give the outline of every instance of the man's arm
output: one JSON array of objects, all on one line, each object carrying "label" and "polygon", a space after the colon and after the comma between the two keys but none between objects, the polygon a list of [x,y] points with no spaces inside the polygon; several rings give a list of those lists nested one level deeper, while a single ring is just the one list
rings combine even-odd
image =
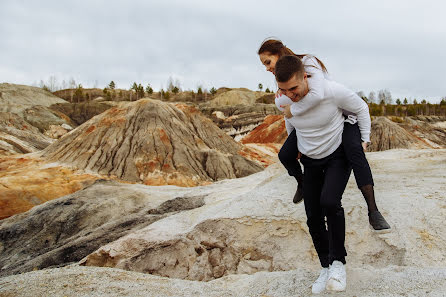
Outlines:
[{"label": "man's arm", "polygon": [[337,83],[332,82],[332,88],[335,102],[339,108],[352,112],[356,114],[361,135],[362,142],[370,142],[370,138],[371,122],[368,106],[364,100],[359,97],[356,93],[342,85]]}]

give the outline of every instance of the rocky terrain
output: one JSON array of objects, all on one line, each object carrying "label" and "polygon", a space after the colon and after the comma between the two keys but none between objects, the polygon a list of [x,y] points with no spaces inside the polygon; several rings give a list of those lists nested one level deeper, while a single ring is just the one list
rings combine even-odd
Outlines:
[{"label": "rocky terrain", "polygon": [[8,155],[30,153],[39,151],[43,149],[53,142],[53,139],[41,133],[38,128],[34,126],[15,113],[0,112],[0,155]]},{"label": "rocky terrain", "polygon": [[[261,92],[255,92],[245,89],[241,89],[219,88],[214,96],[207,94],[209,100],[203,97],[199,100],[190,92],[182,92],[177,94],[173,94],[167,99],[162,100],[168,102],[186,102],[185,104],[195,106],[206,116],[212,120],[221,129],[237,141],[252,130],[263,121],[266,115],[277,114],[280,112],[270,103],[274,103],[274,94],[270,94]],[[99,97],[90,101],[78,103],[60,103],[52,105],[50,108],[55,111],[60,112],[66,115],[78,125],[82,124],[93,117],[118,104],[116,101],[104,101],[106,98]],[[54,92],[69,101],[70,90]],[[91,94],[95,96],[101,95],[102,90],[97,90]],[[160,99],[160,94],[154,94],[150,97]]]},{"label": "rocky terrain", "polygon": [[212,119],[215,124],[226,133],[238,141],[250,132],[260,124],[262,123],[267,115],[276,115],[281,112],[274,105],[269,104],[258,103],[254,105],[243,105],[239,104],[231,106],[223,106],[204,104],[199,105],[199,109],[203,114]]},{"label": "rocky terrain", "polygon": [[[186,188],[170,186],[155,187],[100,181],[81,191],[38,206],[28,212],[0,221],[1,261],[0,294],[18,296],[42,296],[51,292],[65,296],[98,296],[105,294],[112,296],[141,296],[150,292],[155,296],[311,296],[311,283],[317,276],[319,264],[306,227],[303,204],[295,205],[290,201],[295,189],[295,183],[278,163],[261,172],[242,178],[225,180],[205,186]],[[441,296],[446,288],[446,231],[441,224],[446,213],[445,188],[446,150],[392,150],[384,152],[367,153],[374,173],[378,206],[392,225],[392,232],[383,234],[375,233],[368,228],[367,209],[352,177],[345,192],[343,202],[346,214],[347,227],[348,275],[347,296],[390,296],[413,295]],[[16,275],[11,274],[32,270],[40,270]]]},{"label": "rocky terrain", "polygon": [[[416,149],[446,148],[446,130],[444,126],[446,122],[446,118],[434,116],[426,117],[418,116],[416,117],[407,117],[403,118],[391,117],[373,117],[371,125],[371,143],[368,147],[368,151],[381,151],[401,148]],[[287,133],[285,128],[283,116],[267,116],[263,122],[241,139],[241,143],[283,143],[287,137]]]},{"label": "rocky terrain", "polygon": [[[283,119],[273,105],[260,103],[271,99],[256,91],[220,89],[211,103],[171,103],[150,99],[128,102],[97,101],[72,104],[54,101],[45,93],[36,94],[37,105],[27,103],[27,87],[2,85],[2,97],[8,98],[9,107],[0,112],[0,296],[172,296],[310,296],[310,285],[318,275],[319,264],[307,228],[303,205],[291,202],[297,184],[277,161],[277,153],[287,136]],[[446,229],[442,227],[445,215],[446,121],[444,117],[377,117],[372,120],[371,151],[366,154],[374,174],[377,205],[393,227],[390,233],[375,233],[369,229],[366,207],[352,175],[343,198],[347,224],[348,282],[346,296],[443,296],[446,289]],[[226,101],[243,103],[235,106],[226,105]]]},{"label": "rocky terrain", "polygon": [[264,121],[260,124],[251,132],[241,139],[241,142],[245,144],[250,143],[274,143],[283,144],[286,139],[287,139],[288,135],[286,130],[285,125],[284,119],[282,115],[270,115],[265,117]]},{"label": "rocky terrain", "polygon": [[50,108],[52,110],[64,114],[70,118],[76,125],[80,125],[91,119],[91,118],[104,112],[109,109],[118,105],[118,102],[110,101],[96,101],[92,101],[79,103],[59,103],[51,105]]},{"label": "rocky terrain", "polygon": [[17,155],[0,157],[0,220],[13,215],[24,212],[36,206],[45,202],[77,191],[91,184],[96,180],[100,178],[108,178],[93,174],[77,171],[59,164],[45,162],[35,154]]},{"label": "rocky terrain", "polygon": [[65,101],[44,90],[34,87],[4,83],[0,85],[0,155],[10,155],[20,153],[25,153],[36,152],[46,147],[56,139],[65,134],[76,126],[69,117],[62,113],[49,109],[50,105],[64,103]]},{"label": "rocky terrain", "polygon": [[122,103],[117,107],[112,108],[93,118],[45,149],[42,156],[51,162],[57,161],[81,169],[116,177],[122,180],[154,185],[171,184],[186,186],[195,186],[204,182],[216,181],[221,179],[241,177],[260,171],[263,167],[252,161],[246,159],[239,154],[244,148],[227,135],[206,118],[195,108],[185,105],[173,105],[156,100],[142,99],[136,102],[128,103]]},{"label": "rocky terrain", "polygon": [[262,97],[266,93],[260,92],[255,92],[248,89],[242,89],[236,89],[227,91],[217,95],[215,98],[205,104],[217,106],[231,106],[240,104],[241,105],[254,105],[258,98]]},{"label": "rocky terrain", "polygon": [[[11,154],[0,159],[0,191],[1,218],[25,211],[39,204],[77,191],[101,178],[152,185],[167,185],[194,186],[228,178],[242,177],[259,171],[273,162],[272,153],[248,147],[236,142],[222,131],[210,120],[205,117],[195,108],[187,105],[165,103],[157,100],[144,99],[136,102],[124,102],[96,116],[56,141],[38,133],[38,129],[13,114],[4,113],[9,117],[5,123],[7,131],[12,131],[8,125],[15,122],[15,131],[27,142],[15,140],[16,153],[37,152],[23,156]],[[25,133],[24,126],[32,128],[31,132]],[[10,136],[8,144],[13,143]]]},{"label": "rocky terrain", "polygon": [[380,151],[397,148],[446,148],[446,130],[436,126],[435,122],[444,122],[446,118],[436,117],[407,117],[396,122],[394,122],[385,117],[377,117],[372,122],[371,140],[370,151]]},{"label": "rocky terrain", "polygon": [[23,110],[27,107],[36,105],[48,107],[53,104],[67,102],[51,93],[40,88],[22,85],[13,84],[5,83],[0,83],[0,111],[9,112],[15,112]]}]

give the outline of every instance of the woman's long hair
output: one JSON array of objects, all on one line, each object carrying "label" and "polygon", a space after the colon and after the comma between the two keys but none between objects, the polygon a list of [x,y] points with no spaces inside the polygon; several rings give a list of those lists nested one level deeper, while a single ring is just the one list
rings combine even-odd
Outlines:
[{"label": "woman's long hair", "polygon": [[[258,51],[258,55],[262,54],[263,53],[269,53],[273,55],[277,55],[279,58],[285,55],[293,55],[298,57],[301,59],[309,54],[296,54],[284,45],[280,40],[270,39],[266,39],[261,45]],[[328,72],[325,66],[322,61],[321,61],[316,57],[314,57],[321,66],[323,71],[328,73]]]}]

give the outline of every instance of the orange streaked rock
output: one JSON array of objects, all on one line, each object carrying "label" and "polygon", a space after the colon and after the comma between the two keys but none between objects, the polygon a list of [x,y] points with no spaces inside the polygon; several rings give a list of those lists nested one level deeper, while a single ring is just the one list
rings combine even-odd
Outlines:
[{"label": "orange streaked rock", "polygon": [[38,158],[26,155],[18,156],[0,157],[0,219],[6,218],[15,214],[24,212],[41,203],[73,193],[91,184],[100,177],[98,176],[77,172],[71,169],[54,164],[49,164]]},{"label": "orange streaked rock", "polygon": [[269,115],[265,117],[263,122],[241,140],[241,142],[245,144],[250,143],[278,143],[282,144],[287,138],[287,133],[285,127],[284,120],[282,115]]}]

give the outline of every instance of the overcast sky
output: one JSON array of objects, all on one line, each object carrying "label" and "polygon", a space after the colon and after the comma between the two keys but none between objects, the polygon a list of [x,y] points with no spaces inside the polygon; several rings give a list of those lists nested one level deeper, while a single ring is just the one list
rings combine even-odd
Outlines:
[{"label": "overcast sky", "polygon": [[195,89],[200,85],[206,88],[217,87],[246,87],[255,90],[260,82],[266,87],[275,88],[273,75],[265,71],[256,53],[262,41],[269,36],[277,37],[296,53],[311,53],[323,61],[334,79],[356,91],[370,92],[388,88],[394,98],[425,98],[432,102],[437,102],[446,95],[446,3],[440,0],[377,0],[371,1],[357,0],[257,1],[230,0],[220,1],[204,0],[100,1],[96,0],[80,1],[40,1],[0,0],[0,82],[32,85],[53,75],[61,82],[73,78],[85,87],[103,87],[113,79],[118,88],[129,88],[134,81],[145,86],[149,83],[157,90],[161,87],[166,87],[169,77],[179,81],[183,89]]}]

